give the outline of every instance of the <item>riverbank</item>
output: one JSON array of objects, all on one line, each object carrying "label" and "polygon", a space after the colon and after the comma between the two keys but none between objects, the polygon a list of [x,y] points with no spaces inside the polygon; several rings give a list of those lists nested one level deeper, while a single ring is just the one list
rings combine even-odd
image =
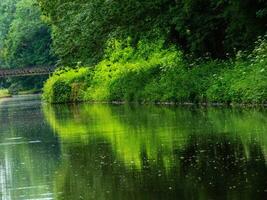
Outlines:
[{"label": "riverbank", "polygon": [[7,89],[0,89],[0,98],[4,98],[11,97],[11,96],[8,91]]},{"label": "riverbank", "polygon": [[[16,94],[15,95],[20,95],[18,96],[22,95],[20,96],[30,95],[41,94],[42,92],[41,90],[34,89],[30,90],[20,91]],[[6,98],[14,96],[9,92],[8,89],[1,89],[0,92],[0,98]]]},{"label": "riverbank", "polygon": [[32,90],[28,90],[20,91],[19,90],[18,95],[28,95],[37,94],[41,94],[42,92],[42,90],[40,89],[30,89]]},{"label": "riverbank", "polygon": [[191,61],[185,57],[181,51],[174,47],[165,47],[163,42],[159,41],[151,43],[141,41],[135,48],[120,41],[116,41],[113,46],[106,49],[106,54],[103,60],[93,67],[77,67],[76,69],[64,68],[54,73],[45,84],[43,98],[46,102],[55,103],[78,102],[88,101],[95,102],[127,102],[150,103],[159,103],[170,102],[180,104],[185,102],[211,104],[225,104],[264,105],[267,101],[267,57],[266,59],[267,44],[266,40],[261,40],[253,52],[248,55],[240,53],[234,59],[222,60],[202,59]]}]

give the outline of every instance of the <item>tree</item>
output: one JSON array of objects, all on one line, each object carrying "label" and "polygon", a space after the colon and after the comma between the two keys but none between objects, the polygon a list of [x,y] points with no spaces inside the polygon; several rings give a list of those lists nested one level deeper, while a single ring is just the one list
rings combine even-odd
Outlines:
[{"label": "tree", "polygon": [[55,59],[51,52],[51,37],[49,27],[42,22],[40,18],[40,10],[38,6],[34,0],[20,0],[16,5],[16,10],[7,35],[5,40],[4,53],[4,57],[7,64],[11,67],[31,67],[43,65],[50,65],[54,63]]},{"label": "tree", "polygon": [[[4,68],[8,67],[13,68],[29,67],[50,66],[55,64],[56,59],[51,50],[51,42],[52,44],[50,27],[41,21],[40,15],[41,15],[39,6],[35,0],[1,0],[0,5],[0,68]],[[43,82],[47,77],[20,77],[16,78],[11,78],[6,81],[7,83],[5,86],[9,87],[11,91],[26,90],[36,88],[41,88]]]},{"label": "tree", "polygon": [[16,8],[16,4],[17,0],[1,0],[0,3],[0,66],[4,64],[4,61],[2,56],[3,54],[3,50],[6,37],[9,31],[10,24],[11,24],[14,17],[14,15]]},{"label": "tree", "polygon": [[42,0],[38,0],[46,19],[52,27],[54,49],[63,64],[73,65],[80,61],[86,64],[95,62],[99,60],[103,54],[103,46],[110,37],[125,38],[129,36],[133,38],[133,42],[137,41],[141,38],[154,39],[158,37],[165,38],[167,43],[174,43],[182,48],[187,54],[192,54],[196,57],[200,57],[208,54],[215,58],[225,58],[227,54],[235,55],[236,51],[246,49],[253,45],[258,36],[265,34],[266,30],[266,3],[262,0],[197,0],[123,0],[119,1],[111,0],[107,1],[97,0],[86,1],[82,0],[70,1],[72,0],[56,0],[52,1]]}]

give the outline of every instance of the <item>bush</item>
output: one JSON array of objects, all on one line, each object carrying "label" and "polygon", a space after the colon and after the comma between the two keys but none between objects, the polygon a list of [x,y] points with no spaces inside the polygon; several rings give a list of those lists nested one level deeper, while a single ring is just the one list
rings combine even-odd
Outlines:
[{"label": "bush", "polygon": [[113,40],[108,43],[108,46],[105,57],[95,68],[95,70],[90,87],[86,90],[85,100],[110,101],[139,101],[147,99],[147,94],[144,90],[147,84],[148,84],[156,78],[160,76],[163,72],[168,70],[168,68],[173,68],[178,65],[182,65],[182,53],[174,47],[164,48],[164,41],[160,40],[155,42],[141,41],[138,44],[136,48],[131,46],[129,40],[125,43],[117,40]]},{"label": "bush", "polygon": [[262,38],[257,44],[257,48],[248,56],[239,54],[235,60],[223,61],[207,59],[190,62],[185,60],[180,50],[172,46],[166,46],[163,40],[153,41],[140,41],[136,47],[132,46],[130,39],[125,41],[113,40],[109,41],[103,60],[93,68],[68,69],[56,72],[46,83],[44,89],[44,99],[53,103],[66,102],[89,101],[104,101],[108,102],[115,101],[142,102],[223,102],[228,103],[232,102],[245,103],[264,103],[267,98],[267,73],[267,44],[266,39]]},{"label": "bush", "polygon": [[254,51],[250,55],[241,57],[242,56],[238,55],[235,61],[230,68],[225,68],[222,73],[215,77],[213,83],[207,92],[209,100],[213,101],[245,103],[265,103],[267,98],[267,78],[267,43],[266,38],[260,38],[257,43]]},{"label": "bush", "polygon": [[44,86],[43,91],[43,99],[48,102],[55,103],[74,102],[81,101],[83,96],[85,85],[85,84],[90,76],[89,70],[87,68],[71,69],[67,68],[65,69],[56,71],[47,81]]},{"label": "bush", "polygon": [[7,89],[1,89],[0,87],[0,98],[10,97],[11,95]]}]

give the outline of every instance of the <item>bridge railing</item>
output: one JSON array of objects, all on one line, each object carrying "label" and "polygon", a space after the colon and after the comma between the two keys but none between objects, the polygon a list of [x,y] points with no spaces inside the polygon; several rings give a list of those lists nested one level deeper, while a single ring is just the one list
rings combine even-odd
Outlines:
[{"label": "bridge railing", "polygon": [[3,78],[7,77],[24,76],[32,76],[41,75],[50,74],[54,72],[56,68],[54,67],[35,67],[31,68],[25,68],[7,69],[0,69],[0,77]]}]

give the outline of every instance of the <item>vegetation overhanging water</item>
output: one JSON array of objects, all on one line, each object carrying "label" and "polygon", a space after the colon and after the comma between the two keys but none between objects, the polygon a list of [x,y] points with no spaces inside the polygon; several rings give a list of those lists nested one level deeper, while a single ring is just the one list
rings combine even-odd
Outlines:
[{"label": "vegetation overhanging water", "polygon": [[[267,192],[267,166],[266,109],[259,107],[255,109],[240,108],[179,106],[159,106],[151,104],[214,104],[267,105],[267,0],[207,0],[203,1],[191,0],[89,0],[0,0],[0,140],[0,196],[2,200],[45,199],[109,199],[113,200],[126,199],[186,199],[243,199],[265,199]],[[8,68],[17,69],[55,66],[59,67],[52,76],[6,77],[1,71]],[[78,102],[133,102],[137,104],[114,105],[104,104],[63,104]],[[43,88],[42,99],[49,104],[41,103],[39,96],[16,96],[7,99],[8,95],[24,94],[37,92]]]}]

